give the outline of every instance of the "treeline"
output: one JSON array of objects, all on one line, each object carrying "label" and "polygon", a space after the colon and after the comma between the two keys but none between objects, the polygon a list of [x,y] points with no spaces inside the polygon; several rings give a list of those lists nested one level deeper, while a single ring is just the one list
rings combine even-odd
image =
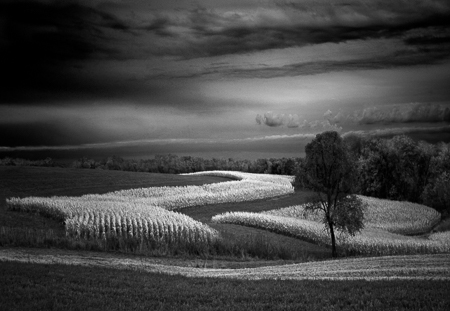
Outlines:
[{"label": "treeline", "polygon": [[2,159],[0,159],[0,166],[33,166],[48,167],[52,167],[56,166],[54,160],[48,157],[46,159],[40,160],[30,160],[19,158],[14,158],[6,157]]},{"label": "treeline", "polygon": [[243,160],[230,158],[226,159],[219,158],[205,159],[200,157],[184,156],[179,156],[170,154],[164,155],[157,155],[152,159],[142,159],[138,160],[132,159],[125,159],[115,156],[108,157],[98,161],[85,157],[79,159],[73,162],[71,166],[75,168],[100,169],[117,170],[140,172],[163,173],[170,173],[175,174],[214,170],[223,170],[238,171],[254,173],[279,174],[286,175],[295,175],[295,171],[299,165],[301,158],[259,159],[253,161],[249,160]]},{"label": "treeline", "polygon": [[[299,163],[304,159],[298,158],[280,158],[260,159],[252,161],[229,158],[227,159],[218,158],[206,159],[200,157],[184,156],[179,156],[170,154],[164,155],[157,155],[152,159],[125,159],[118,156],[110,156],[97,161],[91,158],[85,157],[76,160],[68,166],[72,168],[114,170],[173,174],[188,173],[211,170],[225,170],[255,173],[290,175],[294,175]],[[49,158],[42,160],[30,160],[19,158],[11,158],[7,157],[0,160],[0,166],[42,166],[46,167],[63,166],[59,163],[56,163],[53,159]]]},{"label": "treeline", "polygon": [[450,144],[441,143],[434,145],[422,141],[417,142],[406,136],[401,135],[388,139],[371,138],[367,139],[356,136],[350,136],[344,138],[348,145],[358,171],[358,178],[357,191],[361,194],[381,198],[422,203],[442,211],[450,212]]}]

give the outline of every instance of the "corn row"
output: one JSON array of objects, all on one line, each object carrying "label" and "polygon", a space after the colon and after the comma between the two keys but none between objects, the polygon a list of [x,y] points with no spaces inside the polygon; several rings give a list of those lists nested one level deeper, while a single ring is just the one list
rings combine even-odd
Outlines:
[{"label": "corn row", "polygon": [[85,239],[104,238],[110,236],[150,240],[167,243],[174,242],[180,242],[184,239],[194,242],[201,241],[213,241],[217,236],[217,232],[211,228],[185,215],[163,209],[159,207],[146,205],[132,200],[128,202],[101,200],[89,200],[74,198],[36,198],[31,197],[22,199],[13,198],[8,200],[8,205],[14,209],[30,210],[59,219],[65,222],[66,236]]}]

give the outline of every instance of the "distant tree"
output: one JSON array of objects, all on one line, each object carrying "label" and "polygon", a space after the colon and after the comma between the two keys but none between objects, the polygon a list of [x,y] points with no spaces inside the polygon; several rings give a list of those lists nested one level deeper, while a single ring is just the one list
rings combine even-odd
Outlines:
[{"label": "distant tree", "polygon": [[388,198],[394,183],[393,173],[395,168],[396,161],[393,157],[388,147],[386,140],[378,139],[371,139],[364,147],[357,163],[358,171],[358,186],[361,194],[381,198]]},{"label": "distant tree", "polygon": [[296,166],[294,171],[293,172],[295,176],[295,180],[294,184],[295,188],[300,189],[307,189],[306,165],[306,163],[305,158],[296,158]]},{"label": "distant tree", "polygon": [[435,155],[435,146],[422,141],[417,144],[418,158],[417,164],[415,167],[415,179],[413,192],[410,198],[411,202],[421,202],[421,195],[424,191],[427,184],[428,184],[431,177],[431,171],[433,158]]},{"label": "distant tree", "polygon": [[253,168],[251,172],[254,173],[264,173],[267,167],[267,160],[265,159],[260,159],[262,158],[258,159],[254,162]]},{"label": "distant tree", "polygon": [[442,169],[437,169],[441,162],[436,156],[436,147],[424,142],[416,142],[403,134],[389,139],[382,139],[374,138],[366,141],[357,159],[358,179],[357,185],[359,193],[365,195],[396,200],[405,200],[413,202],[421,202],[421,195],[431,180],[435,179],[442,171]]},{"label": "distant tree", "polygon": [[348,149],[337,132],[333,131],[328,131],[317,135],[313,141],[306,145],[305,149],[306,155],[303,172],[305,176],[306,187],[314,191],[316,195],[316,204],[312,204],[309,209],[322,211],[323,217],[323,221],[330,235],[332,248],[332,256],[337,258],[336,243],[336,230],[353,235],[363,228],[364,211],[364,206],[361,200],[355,195],[353,195],[353,184],[355,180],[355,166],[351,159]]},{"label": "distant tree", "polygon": [[286,158],[288,159],[283,159],[285,160],[284,167],[284,174],[289,175],[294,175],[295,173],[295,160],[291,158]]},{"label": "distant tree", "polygon": [[450,214],[450,172],[442,172],[433,182],[427,185],[423,192],[421,196],[424,203],[428,205],[433,207],[441,212],[445,218]]},{"label": "distant tree", "polygon": [[71,167],[76,168],[90,169],[94,169],[100,166],[100,163],[97,162],[93,159],[83,156],[83,157],[75,161],[71,164]]},{"label": "distant tree", "polygon": [[48,167],[52,167],[56,166],[55,162],[51,158],[47,157],[46,159],[40,160],[30,160],[19,158],[12,158],[6,157],[2,159],[0,159],[0,166],[33,166]]},{"label": "distant tree", "polygon": [[429,169],[429,176],[427,180],[427,183],[421,195],[421,199],[424,204],[435,208],[447,216],[450,212],[450,144],[441,143],[436,146],[436,152],[431,161]]},{"label": "distant tree", "polygon": [[416,142],[407,136],[403,135],[398,135],[389,140],[388,143],[389,149],[395,164],[392,169],[393,171],[393,180],[395,188],[392,191],[391,198],[399,200],[403,200],[414,201],[417,190],[416,188],[418,179],[417,177],[420,155]]},{"label": "distant tree", "polygon": [[358,159],[362,153],[363,148],[367,141],[363,136],[351,133],[344,136],[343,137],[344,142],[347,146],[351,153],[355,159]]}]

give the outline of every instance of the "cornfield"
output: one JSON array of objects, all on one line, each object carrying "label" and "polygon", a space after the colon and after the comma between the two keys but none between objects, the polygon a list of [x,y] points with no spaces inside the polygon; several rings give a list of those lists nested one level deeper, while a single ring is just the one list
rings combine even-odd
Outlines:
[{"label": "cornfield", "polygon": [[[341,232],[337,232],[337,243],[339,250],[349,254],[380,255],[416,254],[423,253],[441,253],[450,252],[450,236],[447,232],[431,234],[428,238],[422,237],[413,237],[392,233],[369,225],[355,236],[350,236],[346,235]],[[213,216],[212,220],[217,223],[227,223],[255,227],[306,240],[322,245],[330,245],[330,239],[324,225],[320,222],[320,218],[318,214],[306,212],[302,209],[296,208],[291,208],[261,213],[235,212]],[[403,228],[407,227],[399,223],[398,228]],[[372,219],[381,219],[375,217]],[[280,211],[279,215],[276,211]]]},{"label": "cornfield", "polygon": [[[368,197],[359,195],[363,202],[368,205],[364,212],[365,224],[365,228],[378,228],[392,233],[405,234],[417,234],[430,231],[441,219],[440,213],[429,207],[415,203],[386,200]],[[264,214],[279,216],[291,217],[321,222],[323,218],[318,212],[307,210],[307,205],[312,203],[293,206],[264,212]]]},{"label": "cornfield", "polygon": [[13,198],[7,199],[7,205],[10,210],[33,212],[52,218],[65,223],[66,235],[70,237],[84,239],[106,239],[110,237],[119,237],[141,241],[154,241],[164,243],[209,243],[218,238],[218,234],[214,229],[187,216],[173,211],[185,207],[234,201],[236,202],[271,197],[293,192],[293,188],[288,177],[279,177],[272,179],[268,176],[253,174],[244,174],[237,172],[202,172],[203,175],[212,175],[228,177],[238,180],[200,186],[168,187],[157,187],[133,189],[113,192],[101,195],[86,195],[79,197],[59,197],[43,198],[39,197]]},{"label": "cornfield", "polygon": [[22,199],[13,198],[8,200],[9,210],[30,211],[37,212],[65,223],[66,235],[70,237],[88,239],[104,239],[113,236],[131,239],[169,243],[188,242],[186,243],[209,242],[217,238],[217,232],[211,228],[185,215],[163,209],[159,207],[147,205],[137,201],[122,202],[118,201],[99,200],[71,197],[62,197],[44,198],[31,197]]}]

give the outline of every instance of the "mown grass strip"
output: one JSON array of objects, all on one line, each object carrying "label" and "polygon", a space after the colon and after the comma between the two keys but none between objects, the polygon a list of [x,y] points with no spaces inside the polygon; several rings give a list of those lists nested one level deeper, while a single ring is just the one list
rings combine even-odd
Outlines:
[{"label": "mown grass strip", "polygon": [[254,281],[207,278],[189,278],[181,276],[135,271],[118,270],[102,267],[91,267],[8,262],[3,262],[0,266],[0,310],[187,310],[377,310],[448,310],[450,306],[450,281],[411,280],[391,281],[294,281],[262,280]]},{"label": "mown grass strip", "polygon": [[17,261],[27,263],[79,265],[95,267],[105,266],[121,270],[137,270],[145,272],[152,272],[181,275],[191,277],[227,278],[246,279],[252,280],[257,279],[295,279],[299,280],[316,279],[363,279],[367,280],[388,279],[427,279],[450,280],[450,254],[424,255],[394,256],[362,258],[354,258],[335,260],[328,260],[277,266],[258,267],[245,269],[202,269],[191,267],[169,266],[157,264],[143,257],[135,257],[111,256],[103,253],[66,251],[62,252],[60,250],[24,249],[10,248],[12,249],[0,249],[0,261]]}]

